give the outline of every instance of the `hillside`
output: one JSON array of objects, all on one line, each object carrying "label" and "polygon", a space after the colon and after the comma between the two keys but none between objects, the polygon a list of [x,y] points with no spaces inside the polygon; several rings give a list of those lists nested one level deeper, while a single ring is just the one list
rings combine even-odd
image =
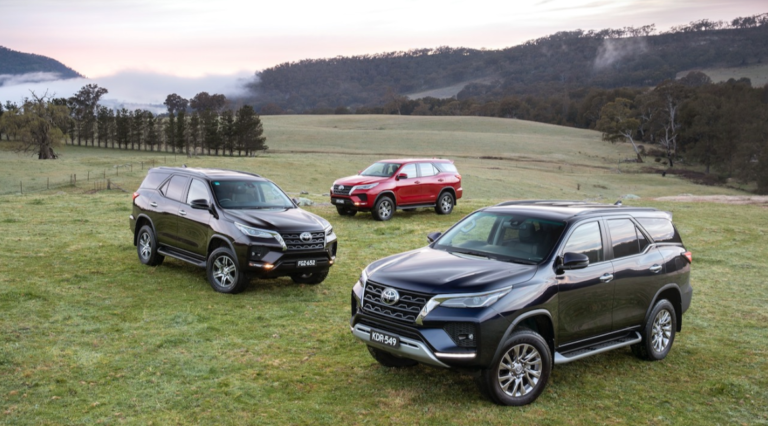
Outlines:
[{"label": "hillside", "polygon": [[[0,76],[5,75],[20,75],[34,73],[53,73],[58,74],[61,79],[65,79],[83,77],[78,72],[68,67],[56,60],[45,56],[34,54],[15,51],[0,45]],[[0,86],[4,80],[0,79]]]},{"label": "hillside", "polygon": [[316,109],[381,105],[400,95],[441,94],[456,92],[457,85],[462,87],[457,93],[457,99],[495,100],[512,95],[548,96],[591,87],[606,88],[651,86],[672,78],[680,71],[693,69],[741,67],[768,61],[768,14],[747,18],[738,18],[729,24],[704,20],[657,34],[653,25],[636,28],[565,31],[502,50],[483,50],[447,47],[303,61],[281,64],[258,73],[259,79],[251,84],[249,101],[258,107],[273,103],[286,111],[301,112]]}]

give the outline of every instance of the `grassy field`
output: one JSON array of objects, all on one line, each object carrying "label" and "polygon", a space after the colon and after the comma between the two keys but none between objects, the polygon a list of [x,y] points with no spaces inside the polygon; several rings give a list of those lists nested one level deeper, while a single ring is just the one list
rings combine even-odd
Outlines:
[{"label": "grassy field", "polygon": [[[294,285],[289,279],[254,280],[245,292],[234,297],[213,292],[200,269],[171,259],[155,269],[139,264],[128,230],[130,195],[121,191],[95,191],[87,184],[0,198],[0,290],[0,424],[438,424],[723,424],[768,424],[768,336],[766,332],[768,293],[761,270],[767,255],[768,216],[765,207],[694,203],[659,203],[650,197],[688,193],[703,195],[738,191],[697,186],[680,179],[640,173],[640,166],[622,164],[618,174],[615,160],[627,148],[600,142],[598,134],[510,120],[468,120],[471,132],[456,119],[422,121],[392,117],[266,117],[268,144],[281,152],[255,158],[166,158],[167,164],[234,168],[263,173],[291,192],[306,191],[319,204],[306,208],[331,220],[340,239],[338,263],[320,286]],[[443,230],[474,209],[510,198],[603,198],[605,202],[629,192],[644,198],[628,202],[672,211],[688,248],[694,253],[694,299],[669,358],[659,363],[642,362],[623,349],[554,368],[550,384],[535,404],[521,408],[496,407],[477,392],[471,374],[424,367],[402,370],[381,368],[348,332],[349,293],[363,266],[380,257],[424,245],[427,232]],[[335,177],[352,173],[380,157],[366,152],[372,146],[387,156],[437,156],[454,158],[464,177],[465,197],[451,216],[436,216],[433,211],[398,212],[390,223],[373,222],[368,214],[340,218],[322,196]],[[42,163],[0,150],[3,183],[29,179],[41,172],[64,175],[115,164],[134,164],[133,173],[121,169],[114,181],[130,192],[140,183],[144,172],[134,165],[158,154],[65,147],[59,160]],[[433,153],[419,137],[453,141]],[[482,140],[468,152],[461,150],[461,141]],[[505,160],[480,160],[495,149]]]}]

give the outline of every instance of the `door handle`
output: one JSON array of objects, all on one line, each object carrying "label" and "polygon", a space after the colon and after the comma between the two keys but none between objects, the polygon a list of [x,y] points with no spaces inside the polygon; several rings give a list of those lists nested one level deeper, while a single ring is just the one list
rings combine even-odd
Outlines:
[{"label": "door handle", "polygon": [[155,202],[151,202],[150,205],[152,207],[157,207],[157,203]]},{"label": "door handle", "polygon": [[655,264],[649,268],[650,271],[654,273],[657,273],[661,271],[662,267],[661,265]]},{"label": "door handle", "polygon": [[182,209],[180,209],[179,212],[180,215],[185,216],[187,215],[186,211]]},{"label": "door handle", "polygon": [[420,184],[420,181],[416,180],[418,181],[413,182],[416,184]]},{"label": "door handle", "polygon": [[438,182],[444,182],[444,179],[438,179]]},{"label": "door handle", "polygon": [[604,283],[607,283],[613,280],[614,276],[613,274],[606,273],[599,278],[600,281]]}]

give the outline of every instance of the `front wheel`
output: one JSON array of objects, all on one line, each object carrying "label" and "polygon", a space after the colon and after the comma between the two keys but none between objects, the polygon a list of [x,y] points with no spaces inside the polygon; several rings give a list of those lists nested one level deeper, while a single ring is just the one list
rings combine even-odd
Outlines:
[{"label": "front wheel", "polygon": [[395,204],[391,197],[383,196],[377,200],[372,211],[373,218],[378,221],[385,221],[389,220],[392,216],[395,210]]},{"label": "front wheel", "polygon": [[241,292],[249,281],[239,266],[237,259],[229,248],[225,247],[221,247],[213,251],[209,257],[206,268],[208,280],[213,289],[219,292],[233,294]]},{"label": "front wheel", "polygon": [[291,275],[292,282],[299,284],[305,284],[314,285],[319,284],[324,281],[327,276],[329,272],[328,268],[318,271],[310,272]]},{"label": "front wheel", "polygon": [[401,368],[414,366],[418,364],[418,362],[411,359],[398,357],[389,353],[385,351],[374,348],[368,345],[367,348],[372,357],[380,364],[383,366],[393,368]]},{"label": "front wheel", "polygon": [[436,204],[435,209],[436,213],[446,215],[451,213],[453,209],[455,202],[453,195],[450,192],[446,191],[441,193]]},{"label": "front wheel", "polygon": [[653,361],[661,360],[665,358],[671,349],[674,340],[677,327],[677,320],[674,307],[668,300],[663,299],[655,305],[646,323],[642,333],[643,340],[639,343],[631,346],[632,352],[638,357],[642,359]]},{"label": "front wheel", "polygon": [[480,371],[479,383],[481,390],[499,405],[520,406],[528,404],[536,400],[543,391],[550,375],[552,366],[552,358],[547,343],[540,335],[530,330],[521,330],[513,333],[504,344],[499,357],[495,359],[490,368]]}]

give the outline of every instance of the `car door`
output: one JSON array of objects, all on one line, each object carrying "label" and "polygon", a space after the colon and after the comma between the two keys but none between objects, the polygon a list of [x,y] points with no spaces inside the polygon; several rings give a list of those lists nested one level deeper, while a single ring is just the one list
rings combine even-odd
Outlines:
[{"label": "car door", "polygon": [[210,205],[212,198],[207,184],[203,180],[192,178],[184,203],[179,207],[178,226],[178,244],[180,248],[194,254],[204,256],[206,255],[208,239],[210,232],[210,228],[209,223],[212,218],[210,211],[206,209],[193,209],[191,205],[193,200],[204,200]]},{"label": "car door", "polygon": [[644,322],[646,313],[658,289],[663,285],[664,275],[663,267],[664,260],[661,254],[656,248],[651,246],[648,238],[629,217],[606,220],[613,259],[614,279],[613,330],[620,330],[634,326],[640,325]]},{"label": "car door", "polygon": [[419,189],[418,184],[419,180],[417,171],[416,162],[403,165],[396,173],[396,177],[402,174],[407,174],[407,177],[397,179],[395,189],[398,205],[417,204],[419,199]]},{"label": "car door", "polygon": [[420,199],[419,203],[430,204],[436,203],[437,197],[442,187],[438,180],[438,171],[431,163],[427,162],[425,163],[418,163],[419,179],[419,183],[418,181]]},{"label": "car door", "polygon": [[181,175],[173,175],[166,183],[161,186],[160,191],[164,198],[158,201],[156,220],[154,224],[159,244],[176,247],[178,246],[178,224],[177,219],[182,205],[181,201],[186,192],[189,181],[189,177]]},{"label": "car door", "polygon": [[558,285],[558,344],[568,343],[609,332],[612,324],[613,290],[613,264],[605,258],[605,234],[602,222],[597,219],[577,224],[566,238],[563,247],[559,252],[560,257],[565,253],[581,253],[589,257],[589,265],[581,269],[563,271],[557,275]]}]

